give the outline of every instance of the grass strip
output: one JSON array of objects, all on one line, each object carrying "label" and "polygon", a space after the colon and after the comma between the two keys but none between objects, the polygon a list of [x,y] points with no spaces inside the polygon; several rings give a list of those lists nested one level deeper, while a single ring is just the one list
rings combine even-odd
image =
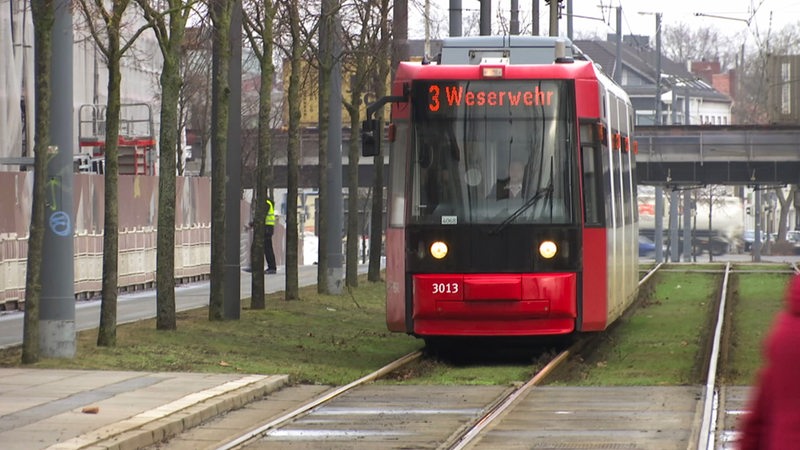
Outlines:
[{"label": "grass strip", "polygon": [[[288,374],[293,382],[340,385],[358,378],[401,356],[422,347],[421,341],[401,333],[390,333],[385,326],[385,283],[369,283],[362,277],[358,288],[336,295],[319,295],[315,286],[301,288],[301,301],[284,301],[282,293],[268,295],[265,310],[250,310],[249,299],[243,300],[240,320],[209,322],[207,307],[178,313],[177,331],[156,331],[154,319],[118,326],[116,347],[96,347],[97,329],[78,332],[76,357],[69,359],[46,358],[28,367],[60,369],[208,372],[231,373]],[[20,367],[21,347],[0,351],[0,367]]]}]

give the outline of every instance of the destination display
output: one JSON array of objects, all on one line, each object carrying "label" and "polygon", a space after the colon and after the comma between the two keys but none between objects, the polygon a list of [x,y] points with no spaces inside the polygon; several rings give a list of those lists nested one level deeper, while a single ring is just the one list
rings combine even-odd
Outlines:
[{"label": "destination display", "polygon": [[563,82],[551,80],[521,81],[490,81],[481,80],[477,81],[420,81],[415,83],[412,92],[416,112],[430,118],[454,117],[463,114],[478,114],[493,117],[506,117],[510,114],[530,115],[531,108],[538,110],[540,115],[544,109],[546,114],[556,111],[564,88]]}]

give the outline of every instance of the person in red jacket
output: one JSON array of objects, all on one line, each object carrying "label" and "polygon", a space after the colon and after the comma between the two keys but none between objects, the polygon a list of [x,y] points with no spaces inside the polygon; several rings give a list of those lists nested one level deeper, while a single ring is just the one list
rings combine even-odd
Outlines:
[{"label": "person in red jacket", "polygon": [[786,295],[786,306],[778,315],[764,344],[764,357],[765,363],[758,376],[758,382],[751,393],[749,400],[749,412],[745,415],[738,444],[741,450],[761,449],[784,449],[797,448],[800,443],[800,275],[796,275],[790,282]]}]

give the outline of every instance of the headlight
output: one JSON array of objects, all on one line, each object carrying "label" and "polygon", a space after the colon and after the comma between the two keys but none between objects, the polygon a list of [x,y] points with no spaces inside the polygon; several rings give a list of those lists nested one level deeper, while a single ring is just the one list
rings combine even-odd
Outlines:
[{"label": "headlight", "polygon": [[448,248],[445,242],[440,241],[436,241],[431,244],[430,248],[430,252],[432,256],[436,259],[441,259],[446,256],[448,252]]},{"label": "headlight", "polygon": [[550,259],[556,255],[557,251],[557,245],[552,241],[547,240],[542,242],[539,246],[539,253],[542,257],[546,259]]}]

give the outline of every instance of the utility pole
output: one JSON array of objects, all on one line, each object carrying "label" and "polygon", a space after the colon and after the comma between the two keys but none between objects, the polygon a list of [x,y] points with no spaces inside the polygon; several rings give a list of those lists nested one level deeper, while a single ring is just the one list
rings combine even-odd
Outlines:
[{"label": "utility pole", "polygon": [[554,37],[558,37],[558,16],[559,0],[550,0],[549,5],[550,5],[549,24],[550,29],[549,36]]},{"label": "utility pole", "polygon": [[662,112],[661,98],[661,74],[662,70],[661,39],[661,23],[662,13],[656,12],[638,12],[642,15],[655,15],[655,31],[656,72],[655,81],[654,110],[653,124],[657,126],[662,125],[661,110]]},{"label": "utility pole", "polygon": [[47,174],[48,179],[45,229],[43,246],[44,252],[41,269],[43,276],[39,313],[41,357],[73,358],[76,350],[74,277],[73,176],[72,157],[74,141],[73,118],[73,22],[69,0],[58,0],[55,6],[55,14],[52,32],[52,59],[50,79],[52,88],[50,133],[53,152],[48,151]]},{"label": "utility pole", "polygon": [[509,35],[519,35],[519,0],[511,0],[510,22],[510,26]]},{"label": "utility pole", "polygon": [[231,13],[230,35],[230,57],[228,74],[230,94],[228,101],[229,106],[227,138],[228,146],[226,157],[226,167],[225,196],[227,206],[225,210],[225,245],[223,317],[228,320],[236,320],[240,319],[241,301],[241,288],[240,284],[241,272],[240,264],[241,234],[240,212],[241,188],[241,112],[242,14],[242,2],[239,0],[234,2]]},{"label": "utility pole", "polygon": [[450,0],[449,3],[450,7],[449,16],[449,36],[453,37],[457,37],[462,35],[462,0]]},{"label": "utility pole", "polygon": [[572,42],[573,38],[573,20],[572,22],[573,14],[573,0],[567,0],[567,36]]},{"label": "utility pole", "polygon": [[616,52],[613,73],[613,77],[614,81],[621,85],[622,79],[622,59],[621,55],[622,41],[622,16],[621,7],[616,7]]},{"label": "utility pole", "polygon": [[492,16],[491,11],[491,0],[480,0],[480,36],[487,36],[491,35],[491,20]]},{"label": "utility pole", "polygon": [[341,64],[340,60],[341,44],[337,30],[339,29],[339,16],[338,11],[327,10],[335,4],[330,1],[322,1],[326,7],[322,14],[333,14],[332,22],[334,27],[324,27],[325,37],[331,41],[327,47],[332,53],[331,58],[333,62],[330,78],[330,98],[328,103],[329,119],[329,126],[327,147],[328,153],[328,166],[319,170],[327,170],[327,179],[328,199],[324,213],[327,219],[327,229],[323,231],[327,238],[327,248],[319,250],[327,252],[327,293],[337,295],[342,293],[344,281],[344,265],[342,249],[343,229],[342,159],[342,141]]},{"label": "utility pole", "polygon": [[662,69],[661,65],[662,63],[661,40],[661,21],[662,13],[655,13],[656,19],[656,51],[657,55],[656,76],[656,92],[654,125],[662,125],[661,108],[662,105],[661,100],[661,76]]},{"label": "utility pole", "polygon": [[424,5],[424,45],[423,58],[427,59],[430,55],[430,0],[425,0]]}]

